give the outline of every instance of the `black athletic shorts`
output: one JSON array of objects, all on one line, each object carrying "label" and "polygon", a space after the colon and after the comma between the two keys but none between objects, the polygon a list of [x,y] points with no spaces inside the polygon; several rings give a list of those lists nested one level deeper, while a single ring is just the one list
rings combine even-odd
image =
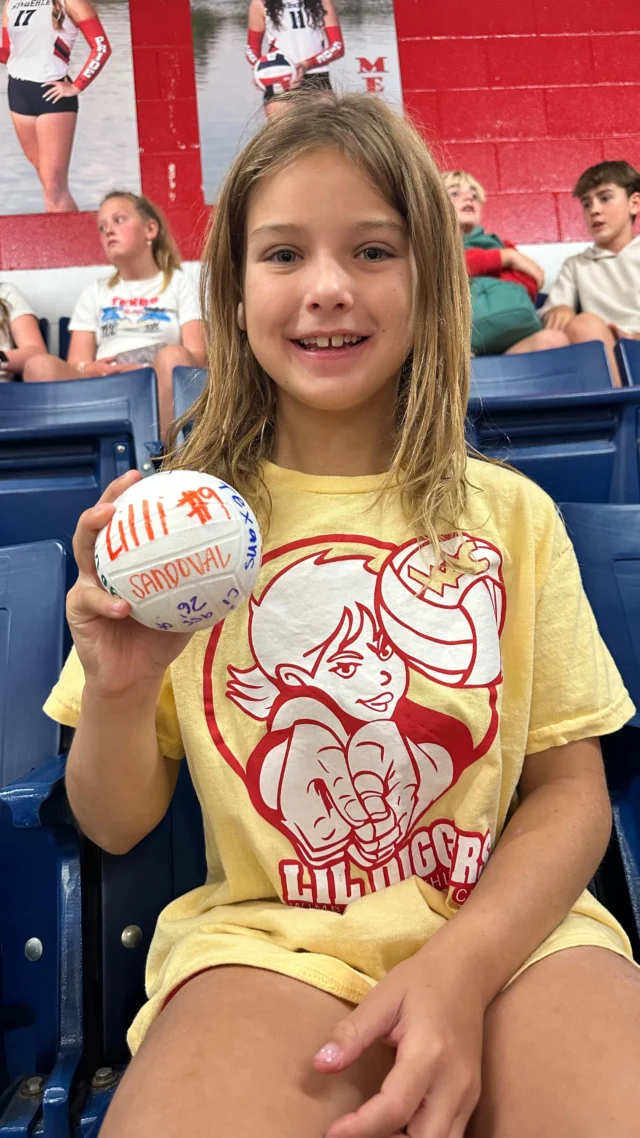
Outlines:
[{"label": "black athletic shorts", "polygon": [[37,82],[9,77],[8,88],[9,107],[13,113],[33,117],[49,114],[67,112],[78,113],[78,97],[76,96],[62,99],[54,103],[44,99],[50,87]]},{"label": "black athletic shorts", "polygon": [[[314,89],[321,90],[331,90],[332,88],[330,77],[328,72],[316,72],[318,73],[306,74],[303,78],[298,90],[310,90]],[[265,103],[276,97],[272,87],[270,87],[265,91],[264,98]]]}]

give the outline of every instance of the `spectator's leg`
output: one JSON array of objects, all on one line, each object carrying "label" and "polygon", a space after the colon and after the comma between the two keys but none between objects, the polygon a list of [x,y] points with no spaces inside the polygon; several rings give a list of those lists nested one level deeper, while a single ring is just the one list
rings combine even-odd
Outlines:
[{"label": "spectator's leg", "polygon": [[66,362],[52,355],[40,353],[29,358],[24,365],[23,378],[24,382],[48,382],[59,380],[76,379],[80,378],[76,370]]},{"label": "spectator's leg", "polygon": [[68,183],[69,168],[77,120],[77,113],[65,112],[41,115],[36,118],[39,150],[39,174],[43,190],[46,212],[70,212],[77,211],[78,207],[70,193]]},{"label": "spectator's leg", "polygon": [[158,382],[158,393],[161,439],[165,438],[169,426],[174,418],[173,389],[173,371],[175,367],[181,366],[196,367],[196,362],[192,354],[181,345],[167,345],[161,349],[155,357],[154,364]]},{"label": "spectator's leg", "polygon": [[637,1073],[640,1048],[640,969],[608,950],[590,947],[563,950],[531,966],[494,1000],[485,1017],[481,1100],[465,1138],[635,1138],[640,1130],[640,1080]]},{"label": "spectator's leg", "polygon": [[598,340],[604,343],[612,374],[614,386],[621,387],[622,383],[615,356],[614,350],[616,341],[609,327],[601,317],[590,313],[583,313],[576,315],[565,328],[571,344]]},{"label": "spectator's leg", "polygon": [[529,336],[512,346],[505,354],[515,354],[533,352],[568,346],[569,340],[566,334],[562,331],[551,329],[544,329]]},{"label": "spectator's leg", "polygon": [[382,1043],[373,1044],[349,1070],[327,1076],[318,1074],[312,1066],[313,1055],[331,1036],[332,1029],[352,1008],[332,995],[285,976],[255,968],[227,966],[200,974],[180,989],[156,1020],[127,1070],[101,1130],[101,1138],[273,1138],[321,1138],[338,1118],[355,1110],[378,1091],[396,1056]]}]

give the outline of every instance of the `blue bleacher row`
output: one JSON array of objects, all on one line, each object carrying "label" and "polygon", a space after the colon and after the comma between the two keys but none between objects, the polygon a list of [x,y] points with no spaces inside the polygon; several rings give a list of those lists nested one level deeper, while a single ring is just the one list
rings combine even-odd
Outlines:
[{"label": "blue bleacher row", "polygon": [[[160,826],[125,857],[115,857],[97,849],[76,831],[63,791],[67,733],[40,711],[70,646],[63,599],[75,576],[71,542],[79,514],[95,502],[111,480],[133,466],[150,475],[160,450],[155,372],[150,368],[106,378],[53,383],[0,385],[0,788],[0,864],[11,869],[0,874],[0,1135],[95,1138],[127,1059],[125,1031],[144,998],[144,964],[158,914],[173,899],[204,881],[206,871],[201,816],[185,763],[171,807]],[[614,390],[603,346],[596,342],[537,354],[475,359],[468,433],[470,444],[481,452],[506,459],[545,487],[560,504],[580,561],[584,582],[602,632],[636,704],[640,704],[640,345],[631,341],[619,345],[619,362],[629,386]],[[615,823],[614,838],[592,888],[624,925],[636,950],[640,947],[640,781],[638,773],[640,718],[603,744]],[[204,371],[177,368],[173,378],[176,415],[187,411],[204,386]]]}]

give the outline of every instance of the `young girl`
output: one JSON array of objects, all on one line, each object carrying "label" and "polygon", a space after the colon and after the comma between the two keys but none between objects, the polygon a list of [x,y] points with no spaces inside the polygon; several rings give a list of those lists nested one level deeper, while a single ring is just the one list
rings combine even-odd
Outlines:
[{"label": "young girl", "polygon": [[[331,82],[327,66],[344,55],[344,43],[334,0],[251,0],[249,10],[248,37],[245,55],[252,68],[260,61],[264,38],[269,52],[278,51],[295,65],[295,74],[290,85],[292,89],[331,90]],[[272,86],[266,88],[264,96],[265,113],[269,116],[274,112],[274,90]]]},{"label": "young girl", "polygon": [[553,503],[535,484],[507,469],[466,458],[464,426],[469,370],[468,286],[456,220],[434,162],[416,132],[376,99],[327,95],[320,117],[314,97],[297,93],[236,159],[221,194],[205,254],[209,384],[178,466],[211,471],[236,487],[259,510],[266,539],[263,567],[250,604],[210,631],[168,636],[128,620],[128,605],[107,595],[94,575],[94,542],[135,473],[122,477],[80,521],[74,543],[81,576],[67,603],[76,648],[47,704],[48,714],[77,728],[66,772],[70,804],[83,831],[111,853],[125,853],[156,825],[167,809],[185,751],[204,812],[209,870],[206,884],[172,903],[161,915],[147,964],[148,1000],[130,1030],[133,1059],[104,1124],[102,1138],[175,1138],[186,1133],[269,1138],[511,1138],[635,1136],[639,1110],[640,982],[624,931],[585,889],[608,844],[610,811],[597,736],[619,729],[634,712],[585,599],[573,550]]},{"label": "young girl", "polygon": [[98,214],[98,229],[105,254],[116,269],[107,280],[99,280],[85,289],[78,300],[70,324],[72,335],[67,362],[50,355],[32,358],[25,370],[25,381],[46,381],[110,375],[115,371],[126,372],[138,366],[153,365],[157,373],[161,428],[164,433],[173,417],[172,377],[175,366],[205,366],[206,356],[197,292],[182,269],[180,255],[160,209],[144,197],[116,190],[104,198]]},{"label": "young girl", "polygon": [[[99,74],[111,56],[111,47],[94,5],[86,0],[4,0],[0,62],[7,63],[9,76],[8,92],[10,112],[18,139],[27,159],[34,167],[42,184],[46,211],[51,212],[70,212],[78,208],[68,188],[68,176],[77,121],[79,96]],[[90,45],[90,53],[75,79],[69,77],[69,62],[79,31]]]},{"label": "young girl", "polygon": [[[488,326],[482,327],[478,321],[472,321],[473,332],[472,343],[476,354],[491,354],[503,351],[507,354],[524,353],[566,346],[569,342],[565,334],[551,329],[544,329],[534,309],[536,297],[544,282],[544,271],[535,261],[523,254],[510,242],[502,242],[492,234],[488,234],[481,228],[483,209],[486,198],[485,190],[471,174],[458,170],[443,173],[443,181],[455,209],[463,239],[466,267],[472,282],[472,318],[476,311],[474,285],[481,278],[492,277],[518,286],[528,294],[530,303],[523,300],[520,308],[514,315],[513,329],[502,329],[492,344],[490,335],[487,341]],[[529,329],[527,334],[522,334],[525,327]]]},{"label": "young girl", "polygon": [[7,282],[0,282],[0,382],[6,382],[21,374],[27,361],[32,357],[40,354],[46,350],[35,313],[26,299],[15,286]]}]

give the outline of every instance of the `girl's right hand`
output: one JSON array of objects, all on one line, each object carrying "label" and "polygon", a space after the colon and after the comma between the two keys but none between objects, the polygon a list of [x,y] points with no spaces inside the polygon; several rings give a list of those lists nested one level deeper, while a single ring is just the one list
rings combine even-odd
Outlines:
[{"label": "girl's right hand", "polygon": [[193,634],[171,633],[149,628],[130,618],[131,607],[129,603],[112,596],[103,587],[97,575],[94,558],[97,535],[115,514],[115,500],[142,477],[138,471],[129,471],[108,486],[98,503],[81,515],[73,540],[73,548],[79,572],[78,580],[67,595],[67,618],[80,661],[84,669],[86,686],[95,694],[106,698],[130,693],[137,688],[160,687],[167,668],[186,646]]},{"label": "girl's right hand", "polygon": [[117,361],[116,357],[102,357],[104,358],[87,363],[81,373],[81,378],[92,378],[103,377],[113,373],[117,367]]}]

